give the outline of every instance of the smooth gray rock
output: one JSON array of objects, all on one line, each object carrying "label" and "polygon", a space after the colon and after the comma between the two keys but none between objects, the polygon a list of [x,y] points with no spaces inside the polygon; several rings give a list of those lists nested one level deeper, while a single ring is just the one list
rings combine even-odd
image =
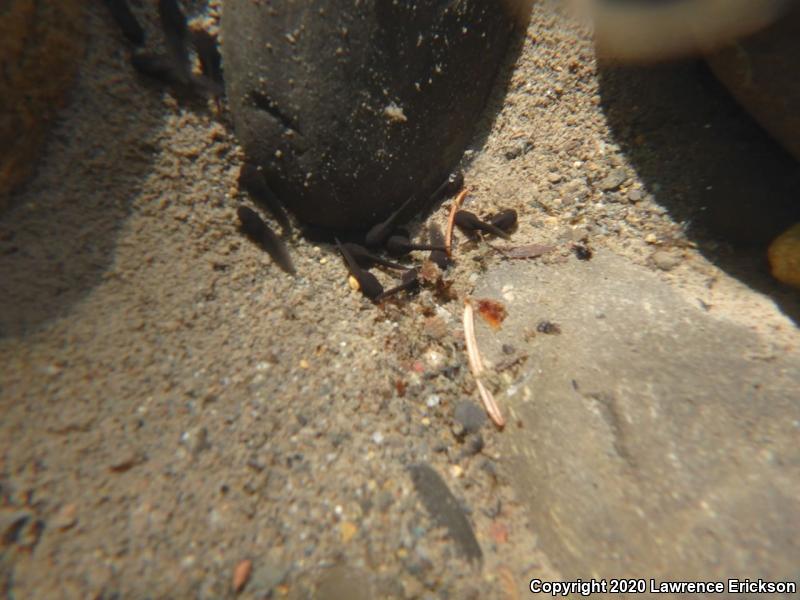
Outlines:
[{"label": "smooth gray rock", "polygon": [[460,160],[484,106],[507,46],[514,20],[497,0],[383,2],[376,0],[298,0],[291,2],[239,0],[225,0],[222,20],[225,79],[238,137],[249,159],[263,167],[269,183],[287,205],[302,221],[321,227],[365,229],[384,218],[414,194],[418,201],[409,208],[409,215],[420,208]]},{"label": "smooth gray rock", "polygon": [[[770,352],[770,341],[732,322],[714,318],[690,302],[649,271],[607,252],[597,252],[592,260],[552,265],[512,262],[489,269],[474,295],[501,299],[504,286],[513,285],[513,301],[505,301],[509,315],[498,333],[478,322],[478,344],[495,363],[502,359],[501,344],[512,344],[530,357],[511,385],[512,395],[497,394],[505,414],[521,421],[522,428],[508,427],[502,437],[509,474],[525,502],[543,548],[565,577],[651,577],[666,580],[724,580],[728,577],[796,580],[800,548],[800,357],[797,351]],[[562,334],[555,336],[535,333],[542,318],[560,323]]]}]

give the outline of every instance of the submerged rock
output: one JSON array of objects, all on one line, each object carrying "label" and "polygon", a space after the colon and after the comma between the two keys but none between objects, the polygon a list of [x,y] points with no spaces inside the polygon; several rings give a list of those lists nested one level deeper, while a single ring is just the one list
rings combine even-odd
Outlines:
[{"label": "submerged rock", "polygon": [[472,0],[468,2],[354,2],[339,0],[254,3],[250,0],[225,0],[222,25],[226,82],[237,133],[249,160],[262,166],[271,187],[300,219],[316,226],[364,230],[388,215],[414,194],[418,200],[407,211],[418,210],[458,163],[489,94],[515,24],[510,12],[494,0]]}]

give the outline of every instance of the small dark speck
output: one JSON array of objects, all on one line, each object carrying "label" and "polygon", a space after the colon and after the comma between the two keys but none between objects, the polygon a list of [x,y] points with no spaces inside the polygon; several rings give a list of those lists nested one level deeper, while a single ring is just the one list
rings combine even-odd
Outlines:
[{"label": "small dark speck", "polygon": [[593,252],[587,245],[583,244],[573,244],[573,250],[576,256],[579,260],[586,261],[590,260],[593,256]]},{"label": "small dark speck", "polygon": [[547,320],[543,320],[538,323],[537,328],[537,332],[550,335],[556,335],[561,334],[561,329],[560,325]]},{"label": "small dark speck", "polygon": [[509,355],[514,354],[515,350],[516,349],[512,346],[508,344],[503,344],[502,347],[502,352],[505,354]]}]

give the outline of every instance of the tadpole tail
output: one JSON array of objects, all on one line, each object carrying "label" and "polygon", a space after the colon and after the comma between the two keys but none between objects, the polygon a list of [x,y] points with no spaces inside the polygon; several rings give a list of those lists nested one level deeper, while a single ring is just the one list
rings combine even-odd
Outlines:
[{"label": "tadpole tail", "polygon": [[192,42],[200,62],[202,72],[208,79],[217,84],[219,89],[223,89],[222,59],[219,51],[216,37],[204,29],[193,29],[191,34]]},{"label": "tadpole tail", "polygon": [[374,256],[373,259],[375,263],[388,268],[398,270],[405,270],[409,267],[390,261],[389,261],[380,257]]},{"label": "tadpole tail", "polygon": [[340,253],[343,257],[348,267],[348,271],[352,274],[359,273],[361,269],[355,260],[341,243],[337,236],[334,238]]},{"label": "tadpole tail", "polygon": [[105,0],[112,16],[123,34],[128,40],[132,44],[136,46],[143,46],[145,39],[144,30],[132,12],[126,0]]},{"label": "tadpole tail", "polygon": [[480,222],[479,228],[483,231],[495,235],[504,239],[510,239],[509,233],[490,223]]},{"label": "tadpole tail", "polygon": [[191,72],[189,60],[188,35],[187,19],[180,7],[177,0],[159,0],[158,6],[160,19],[167,46],[176,65],[176,70],[183,83],[189,83]]},{"label": "tadpole tail", "polygon": [[265,223],[262,242],[263,248],[267,251],[278,266],[287,273],[291,275],[297,274],[287,247],[283,240],[270,228]]},{"label": "tadpole tail", "polygon": [[446,246],[429,245],[425,245],[411,244],[410,247],[412,250],[419,251],[446,251]]}]

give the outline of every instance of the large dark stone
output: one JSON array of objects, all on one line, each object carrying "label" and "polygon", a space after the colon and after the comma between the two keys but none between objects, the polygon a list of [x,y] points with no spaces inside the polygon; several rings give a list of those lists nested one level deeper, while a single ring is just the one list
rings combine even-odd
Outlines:
[{"label": "large dark stone", "polygon": [[238,136],[250,160],[262,166],[272,187],[301,220],[321,227],[364,229],[386,217],[413,194],[419,198],[408,213],[418,209],[458,163],[486,101],[515,22],[496,0],[429,1],[351,0],[313,0],[279,1],[225,0],[223,14],[223,53],[226,83]]}]

